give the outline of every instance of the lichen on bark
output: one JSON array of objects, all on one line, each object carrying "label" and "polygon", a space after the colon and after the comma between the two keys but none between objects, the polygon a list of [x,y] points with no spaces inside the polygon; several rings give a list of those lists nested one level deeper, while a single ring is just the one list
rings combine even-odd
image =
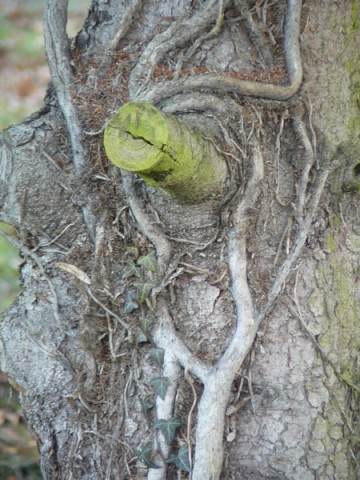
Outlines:
[{"label": "lichen on bark", "polygon": [[[317,358],[317,363],[327,373],[323,380],[325,388],[319,388],[319,380],[313,385],[310,381],[307,386],[308,394],[311,389],[315,390],[319,405],[323,405],[322,416],[317,418],[313,425],[310,457],[319,462],[320,446],[328,464],[332,464],[334,477],[355,479],[357,466],[354,454],[358,448],[358,437],[357,404],[359,396],[359,370],[358,361],[353,352],[359,351],[360,325],[359,320],[360,314],[358,304],[359,290],[353,279],[353,273],[357,267],[357,257],[360,251],[359,235],[349,231],[341,224],[328,231],[325,242],[326,259],[319,262],[316,273],[318,287],[309,298],[309,307],[314,317],[309,326],[316,335],[321,354]],[[352,406],[352,414],[343,415],[349,402]],[[319,443],[319,447],[315,448],[314,440]],[[340,448],[339,438],[344,440]],[[332,295],[326,294],[330,290]],[[325,402],[325,394],[328,398]]]}]

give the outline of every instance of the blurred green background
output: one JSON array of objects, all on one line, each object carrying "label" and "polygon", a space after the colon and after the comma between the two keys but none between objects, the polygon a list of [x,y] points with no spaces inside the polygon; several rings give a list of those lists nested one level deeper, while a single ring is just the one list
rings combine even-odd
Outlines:
[{"label": "blurred green background", "polygon": [[[49,79],[49,74],[44,52],[42,21],[45,0],[0,0],[0,131],[21,120],[41,107]],[[0,372],[0,480],[38,480],[42,478],[38,464],[38,454],[35,441],[29,433],[21,415],[17,391],[11,388],[4,373]],[[10,306],[19,291],[18,266],[20,261],[19,252],[8,242],[0,236],[0,313]],[[90,5],[90,0],[69,0],[69,10],[68,35],[74,37],[82,25]],[[14,231],[7,225],[0,222],[0,230],[14,236]]]}]

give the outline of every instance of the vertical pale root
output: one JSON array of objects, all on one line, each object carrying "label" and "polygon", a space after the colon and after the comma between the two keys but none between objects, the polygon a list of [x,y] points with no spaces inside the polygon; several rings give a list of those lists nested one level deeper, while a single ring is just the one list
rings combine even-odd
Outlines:
[{"label": "vertical pale root", "polygon": [[220,480],[223,460],[223,440],[225,411],[229,400],[232,383],[243,362],[251,348],[256,335],[258,324],[247,277],[247,266],[246,237],[251,218],[251,213],[259,197],[264,174],[263,161],[260,148],[255,138],[253,138],[252,155],[253,170],[240,203],[233,213],[232,218],[232,227],[229,233],[228,255],[229,259],[229,270],[232,282],[232,293],[236,309],[236,330],[225,351],[204,380],[204,390],[199,405],[196,435],[196,445],[194,467],[192,474],[192,480]]},{"label": "vertical pale root", "polygon": [[187,203],[196,203],[213,196],[220,194],[224,185],[227,173],[226,163],[212,143],[204,138],[196,129],[180,120],[173,115],[162,112],[146,102],[132,102],[125,105],[111,118],[105,131],[104,142],[106,153],[110,161],[118,167],[129,172],[137,173],[149,185],[162,188],[178,200]]},{"label": "vertical pale root", "polygon": [[204,390],[199,404],[197,428],[196,431],[196,444],[194,466],[192,473],[192,480],[219,480],[223,461],[223,439],[225,420],[225,413],[229,400],[230,394],[230,390],[233,378],[228,376],[225,372],[219,371],[215,368],[208,378],[204,386]]},{"label": "vertical pale root", "polygon": [[[168,378],[170,384],[164,400],[157,395],[155,409],[156,407],[156,420],[163,419],[168,420],[174,416],[174,406],[180,375],[180,366],[175,356],[171,350],[168,348],[165,352],[163,375]],[[166,477],[167,466],[164,460],[169,458],[170,448],[161,432],[158,430],[155,434],[155,440],[153,445],[154,449],[159,451],[160,455],[155,458],[155,463],[161,467],[158,469],[149,469],[148,473],[147,480],[164,480]]]}]

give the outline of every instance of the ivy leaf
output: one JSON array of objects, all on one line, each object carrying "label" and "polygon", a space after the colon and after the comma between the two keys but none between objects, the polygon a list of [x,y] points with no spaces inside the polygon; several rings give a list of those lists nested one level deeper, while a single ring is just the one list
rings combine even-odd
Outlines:
[{"label": "ivy leaf", "polygon": [[141,344],[148,343],[149,341],[149,340],[139,329],[134,336],[133,334],[131,338],[132,342],[132,346],[137,349]]},{"label": "ivy leaf", "polygon": [[141,400],[141,405],[143,410],[145,414],[154,407],[154,404],[152,402],[144,401],[146,400],[142,401]]},{"label": "ivy leaf", "polygon": [[167,390],[170,384],[169,379],[166,377],[153,377],[150,382],[152,385],[157,395],[163,400],[164,400],[167,392]]},{"label": "ivy leaf", "polygon": [[171,455],[164,461],[168,464],[177,464],[178,458],[178,456],[174,454]]},{"label": "ivy leaf", "polygon": [[140,331],[138,335],[137,336],[136,341],[136,345],[142,344],[143,343],[147,343],[149,340],[147,336],[143,334],[144,333]]},{"label": "ivy leaf", "polygon": [[139,302],[144,303],[149,294],[151,290],[155,285],[149,282],[143,281],[138,281],[140,282],[136,282],[133,284],[135,288],[137,288],[139,296]]},{"label": "ivy leaf", "polygon": [[157,264],[155,256],[155,251],[151,251],[148,255],[144,256],[142,256],[137,260],[137,264],[154,273],[157,271]]},{"label": "ivy leaf", "polygon": [[152,361],[160,367],[162,367],[164,362],[164,358],[165,350],[162,348],[151,348],[149,351],[149,356]]},{"label": "ivy leaf", "polygon": [[125,295],[124,310],[124,314],[128,314],[139,308],[139,306],[137,302],[137,293],[134,289],[130,289],[128,290],[127,290]]},{"label": "ivy leaf", "polygon": [[123,279],[125,279],[133,276],[140,277],[140,268],[136,266],[137,265],[133,262],[129,262],[125,267],[123,273]]},{"label": "ivy leaf", "polygon": [[139,308],[139,307],[138,303],[134,301],[132,297],[129,295],[128,295],[125,301],[124,309],[123,310],[125,314],[129,314],[135,310]]},{"label": "ivy leaf", "polygon": [[162,467],[154,463],[152,459],[155,457],[154,452],[151,446],[147,445],[145,445],[138,453],[138,460],[149,468],[157,469]]},{"label": "ivy leaf", "polygon": [[157,420],[155,423],[155,428],[159,428],[162,433],[168,445],[171,445],[174,439],[176,431],[176,429],[182,425],[182,422],[176,417],[172,417],[172,418],[168,420],[162,419]]},{"label": "ivy leaf", "polygon": [[168,464],[175,464],[177,468],[178,468],[186,472],[190,472],[191,470],[189,456],[189,450],[187,446],[186,445],[181,447],[180,448],[177,455],[173,454],[168,457],[165,462]]},{"label": "ivy leaf", "polygon": [[140,317],[140,327],[145,336],[146,335],[147,335],[149,329],[153,323],[153,321],[151,318],[145,317]]},{"label": "ivy leaf", "polygon": [[190,472],[191,470],[189,455],[189,451],[188,447],[186,445],[182,446],[181,446],[178,452],[176,463],[176,466],[180,469],[186,472]]},{"label": "ivy leaf", "polygon": [[126,250],[136,258],[138,258],[139,254],[139,249],[137,245],[135,244],[125,244],[124,247]]}]

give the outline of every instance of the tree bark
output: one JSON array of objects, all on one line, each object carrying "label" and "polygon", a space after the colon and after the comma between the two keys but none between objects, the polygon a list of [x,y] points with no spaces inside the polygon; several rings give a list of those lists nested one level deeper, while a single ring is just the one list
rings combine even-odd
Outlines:
[{"label": "tree bark", "polygon": [[[52,78],[43,109],[1,134],[0,192],[1,220],[16,226],[23,262],[21,268],[22,292],[0,322],[0,366],[21,388],[22,409],[39,446],[43,476],[49,479],[247,479],[356,479],[359,468],[359,281],[360,226],[358,185],[360,140],[359,73],[360,14],[356,1],[321,2],[289,0],[276,2],[230,1],[94,1],[82,30],[70,45],[66,36],[67,1],[48,0],[45,17],[45,37]],[[152,103],[158,110],[174,115],[190,129],[197,129],[228,167],[224,193],[186,203],[113,166],[105,155],[102,133],[118,108],[132,101]]]}]

